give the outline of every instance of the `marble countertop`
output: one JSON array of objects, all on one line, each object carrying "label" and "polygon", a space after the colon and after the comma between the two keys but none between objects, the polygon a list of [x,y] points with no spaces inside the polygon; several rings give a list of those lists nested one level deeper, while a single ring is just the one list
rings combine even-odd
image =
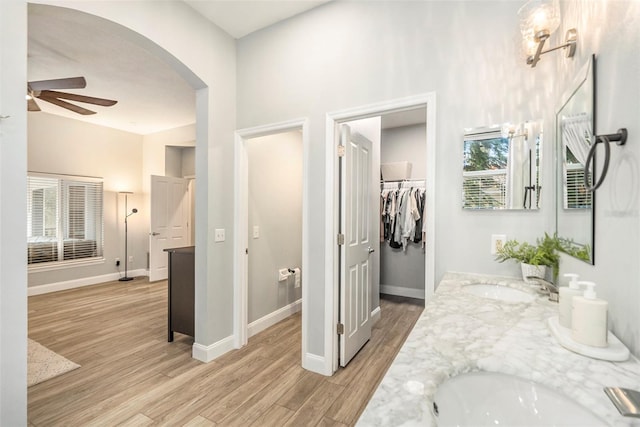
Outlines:
[{"label": "marble countertop", "polygon": [[593,359],[572,352],[559,345],[547,327],[547,319],[558,314],[558,304],[548,301],[547,297],[539,295],[530,303],[504,302],[476,296],[463,291],[462,286],[474,283],[498,284],[532,292],[535,287],[513,278],[464,273],[446,273],[439,285],[433,299],[427,303],[424,311],[411,332],[358,421],[357,426],[436,426],[432,409],[433,397],[439,385],[449,378],[464,373],[478,370],[511,374],[543,384],[572,398],[614,426],[640,426],[640,420],[621,416],[602,390],[606,385],[640,390],[640,364],[634,357],[625,362],[611,362]]}]

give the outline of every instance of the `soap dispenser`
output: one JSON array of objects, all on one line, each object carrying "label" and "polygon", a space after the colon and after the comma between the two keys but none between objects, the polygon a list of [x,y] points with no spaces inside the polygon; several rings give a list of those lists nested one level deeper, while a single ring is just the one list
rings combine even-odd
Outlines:
[{"label": "soap dispenser", "polygon": [[572,320],[572,300],[574,296],[579,296],[583,295],[578,281],[579,275],[572,273],[568,273],[563,275],[564,277],[570,278],[569,286],[559,287],[559,321],[560,325],[567,328],[571,328]]},{"label": "soap dispenser", "polygon": [[572,332],[571,336],[574,341],[583,344],[596,347],[607,347],[607,337],[608,333],[607,316],[608,302],[597,298],[594,288],[596,285],[594,282],[580,281],[578,285],[584,285],[586,289],[583,296],[575,296],[572,300]]}]

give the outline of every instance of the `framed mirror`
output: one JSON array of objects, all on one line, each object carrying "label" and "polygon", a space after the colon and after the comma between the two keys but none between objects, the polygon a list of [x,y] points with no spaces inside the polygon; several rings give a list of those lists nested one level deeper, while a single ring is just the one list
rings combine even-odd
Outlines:
[{"label": "framed mirror", "polygon": [[465,129],[463,145],[463,169],[462,208],[467,209],[522,210],[535,210],[540,208],[541,174],[540,168],[542,153],[542,120],[513,124],[508,124],[470,129]]},{"label": "framed mirror", "polygon": [[[595,126],[595,55],[583,66],[568,91],[564,94],[556,114],[556,142],[555,146],[556,170],[556,233],[561,242],[563,252],[589,263],[594,264],[595,194],[585,189],[584,178],[585,170],[584,166],[593,137]],[[591,182],[592,177],[589,176],[587,181]]]}]

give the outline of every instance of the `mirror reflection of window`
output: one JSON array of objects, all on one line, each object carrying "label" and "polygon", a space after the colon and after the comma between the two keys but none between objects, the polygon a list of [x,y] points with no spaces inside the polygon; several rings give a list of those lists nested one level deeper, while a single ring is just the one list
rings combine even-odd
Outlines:
[{"label": "mirror reflection of window", "polygon": [[540,165],[542,130],[541,122],[527,122],[516,125],[510,124],[466,130],[464,136],[463,155],[463,209],[538,209],[540,199]]},{"label": "mirror reflection of window", "polygon": [[565,182],[564,189],[564,209],[588,209],[592,207],[592,197],[591,192],[587,191],[584,182],[584,165],[589,150],[592,137],[591,123],[592,123],[591,117],[585,113],[581,113],[573,116],[566,116],[561,118],[562,137],[564,152],[564,178]]},{"label": "mirror reflection of window", "polygon": [[501,209],[506,206],[507,161],[509,142],[507,138],[499,136],[476,140],[464,140],[463,188],[463,208]]},{"label": "mirror reflection of window", "polygon": [[[594,123],[595,67],[595,56],[592,56],[582,67],[559,101],[555,116],[556,136],[554,147],[556,154],[556,234],[562,243],[562,250],[567,254],[590,264],[594,263],[594,243],[593,235],[595,228],[595,198],[586,189],[584,182],[584,166],[593,137]],[[592,175],[587,177],[589,182],[593,179]]]}]

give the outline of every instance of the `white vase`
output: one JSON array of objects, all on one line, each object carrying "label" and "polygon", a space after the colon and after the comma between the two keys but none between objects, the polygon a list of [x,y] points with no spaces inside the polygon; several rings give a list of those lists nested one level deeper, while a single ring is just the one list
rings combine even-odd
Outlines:
[{"label": "white vase", "polygon": [[538,283],[533,280],[526,278],[530,276],[538,277],[544,279],[546,274],[546,266],[542,265],[532,265],[524,263],[521,263],[522,276],[524,281],[528,283]]}]

